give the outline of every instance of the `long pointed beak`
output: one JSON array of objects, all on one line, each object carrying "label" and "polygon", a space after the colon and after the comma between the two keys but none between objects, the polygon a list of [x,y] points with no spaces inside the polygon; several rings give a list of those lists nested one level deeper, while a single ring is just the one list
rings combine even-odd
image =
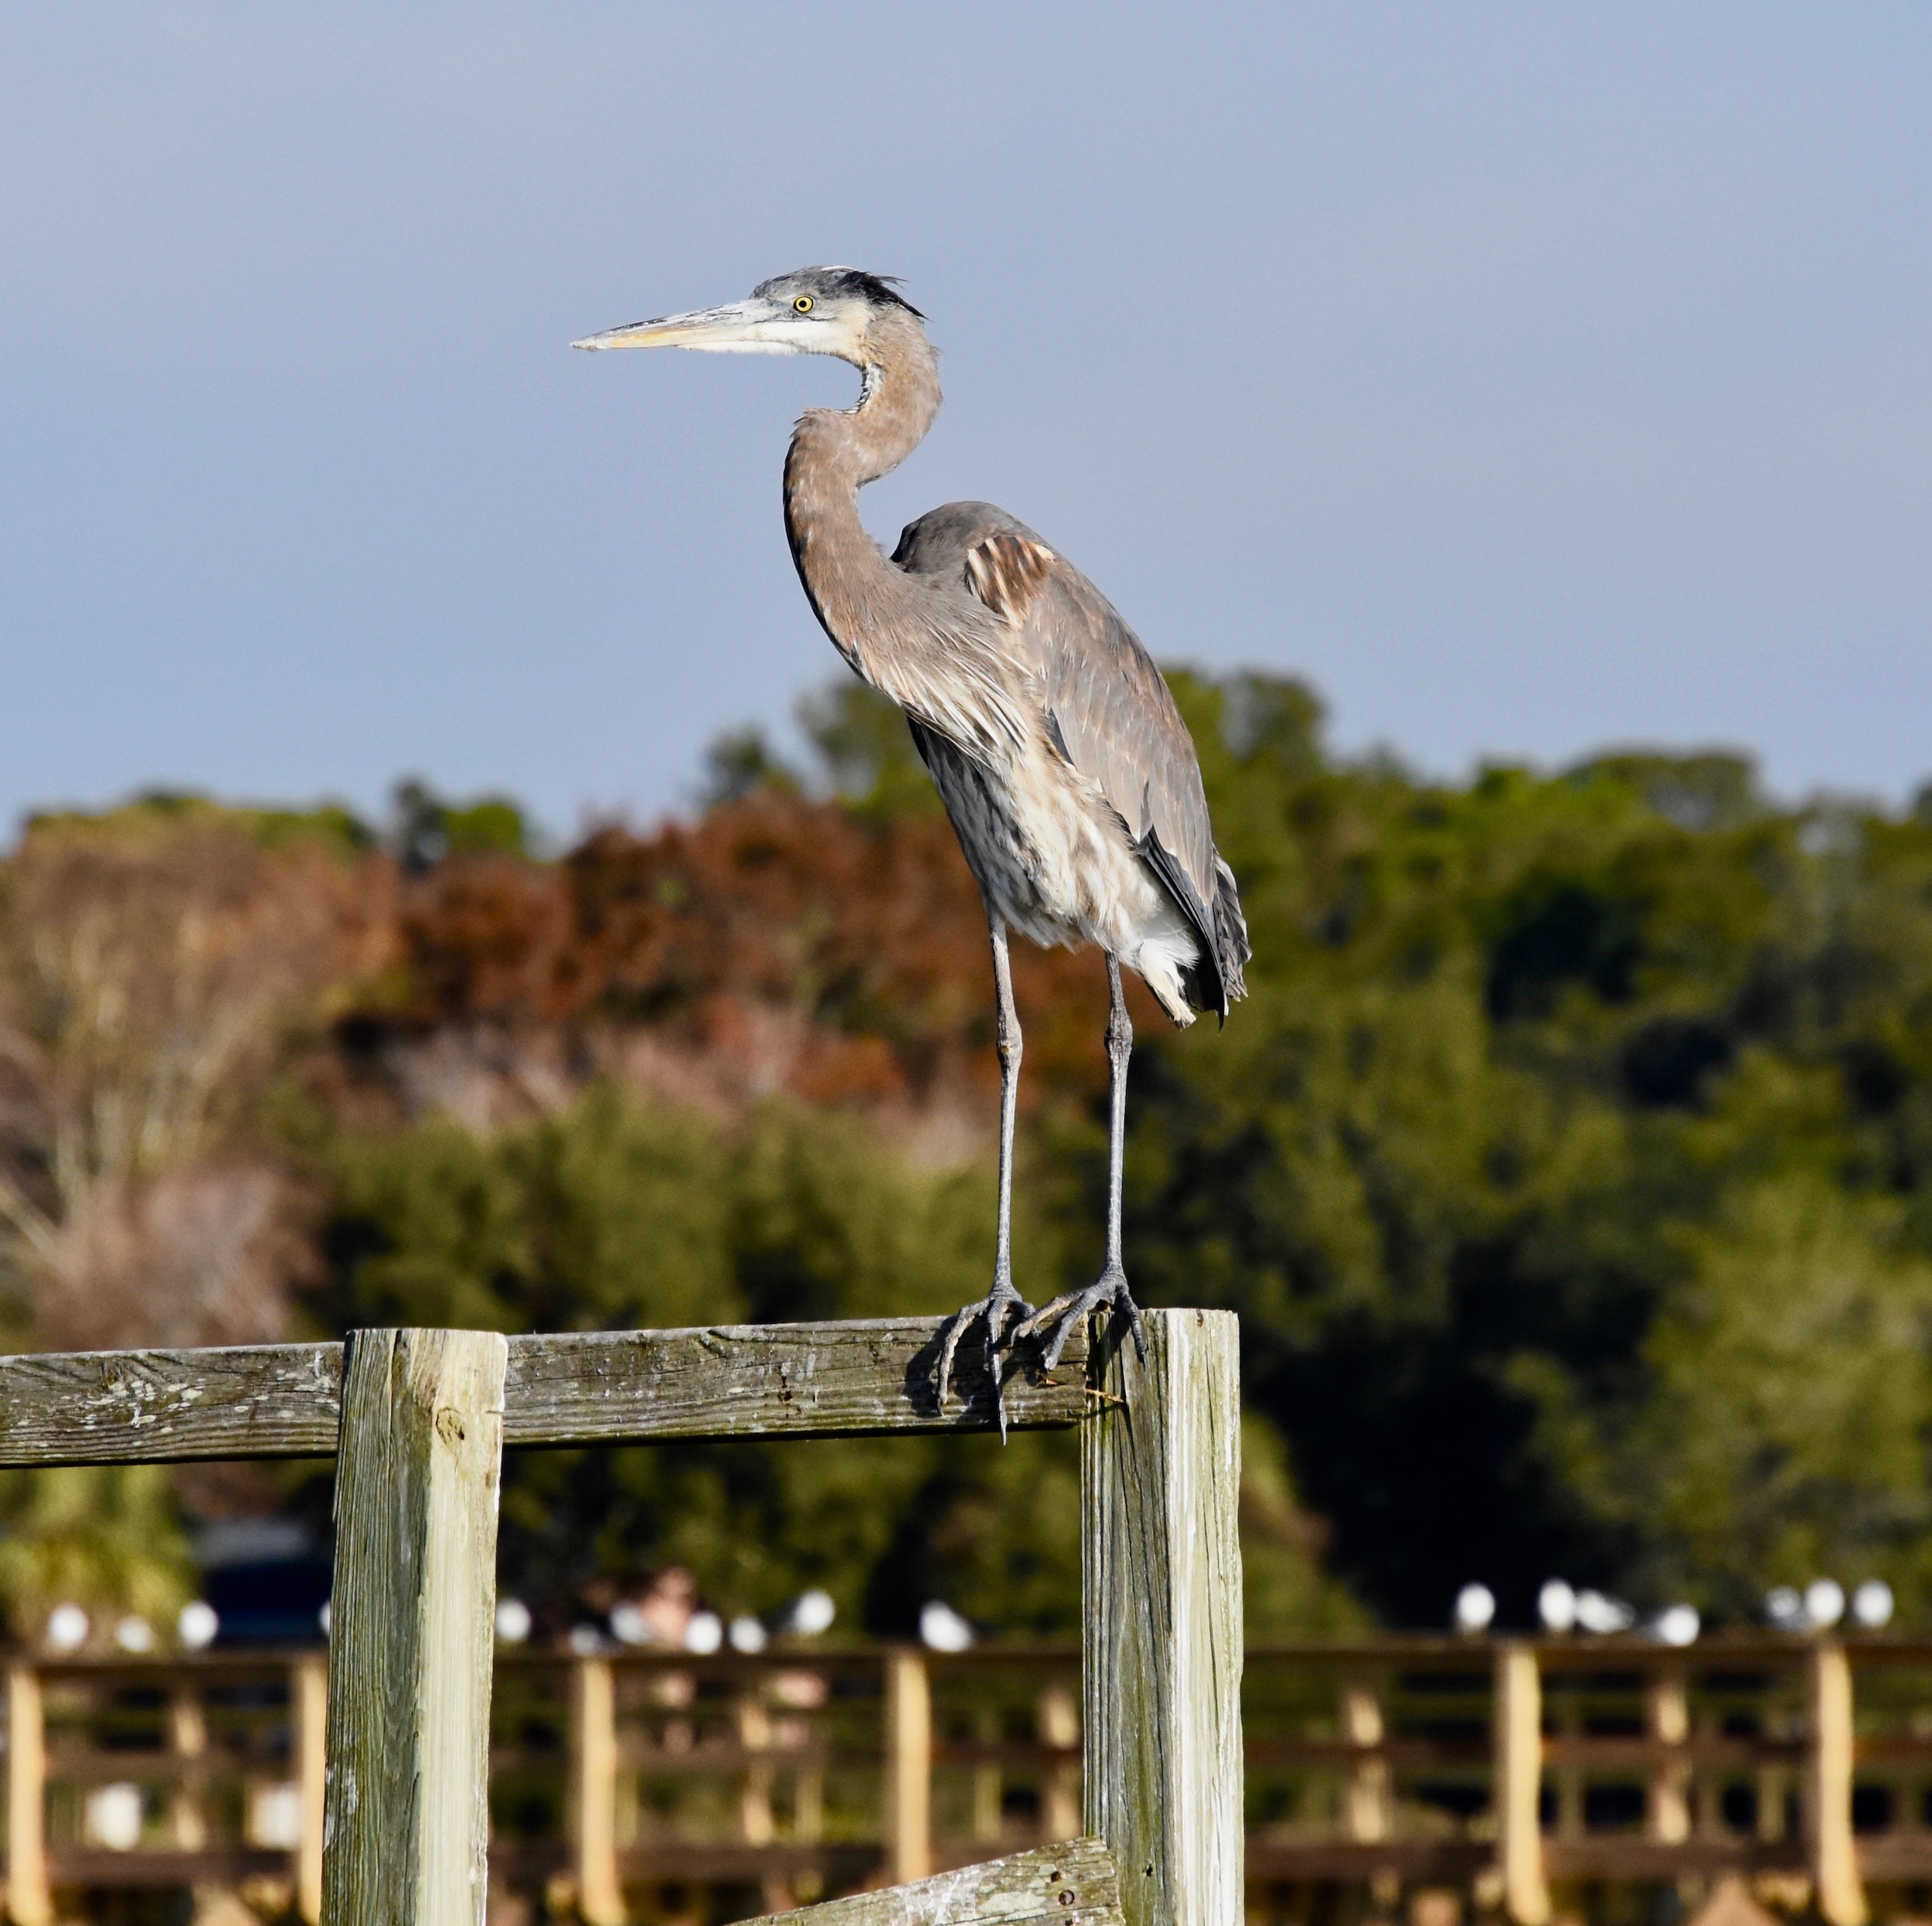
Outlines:
[{"label": "long pointed beak", "polygon": [[591,335],[571,343],[574,348],[589,350],[639,348],[677,347],[702,349],[735,349],[760,345],[753,332],[759,324],[774,318],[769,303],[748,301],[633,324]]}]

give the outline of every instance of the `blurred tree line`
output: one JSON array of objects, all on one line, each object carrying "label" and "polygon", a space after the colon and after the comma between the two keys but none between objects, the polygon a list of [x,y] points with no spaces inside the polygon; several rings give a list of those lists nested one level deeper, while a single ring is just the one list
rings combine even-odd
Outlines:
[{"label": "blurred tree line", "polygon": [[[1932,809],[1772,802],[1739,757],[1614,754],[1552,776],[1498,767],[1461,785],[1327,752],[1316,699],[1292,681],[1175,678],[1255,939],[1250,997],[1226,1026],[1174,1035],[1142,997],[1130,1117],[1128,1267],[1143,1302],[1226,1304],[1243,1315],[1248,1405],[1243,1509],[1255,1634],[1441,1621],[1458,1586],[1483,1577],[1519,1622],[1546,1576],[1743,1618],[1774,1583],[1884,1576],[1921,1623],[1932,1609]],[[978,900],[896,715],[849,683],[806,705],[807,767],[747,731],[716,745],[698,810],[646,835],[610,825],[553,860],[502,798],[457,805],[406,784],[383,832],[337,812],[243,812],[180,797],[32,823],[0,872],[0,1279],[15,1346],[210,1342],[398,1321],[554,1329],[946,1311],[982,1291],[991,1260],[992,999]],[[680,1562],[726,1611],[771,1611],[808,1584],[832,1590],[845,1624],[903,1631],[930,1597],[1012,1633],[1068,1628],[1077,1608],[1074,1465],[1064,1439],[523,1455],[505,1478],[505,1581],[537,1600]],[[162,1601],[190,1583],[172,1513],[322,1501],[316,1489],[196,1473],[16,1478],[0,1488],[0,1591],[24,1627],[57,1595]],[[1017,1270],[1036,1301],[1097,1262],[1104,1154],[1104,979],[1095,958],[1015,954],[1029,1051]]]}]

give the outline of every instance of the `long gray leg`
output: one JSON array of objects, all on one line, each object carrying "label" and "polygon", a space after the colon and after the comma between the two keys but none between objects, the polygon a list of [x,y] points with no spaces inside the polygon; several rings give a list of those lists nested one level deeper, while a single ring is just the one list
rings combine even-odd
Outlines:
[{"label": "long gray leg", "polygon": [[[997,917],[990,917],[989,923],[997,1002],[997,1046],[1001,1065],[1002,1080],[995,1294],[1004,1289],[1016,1298],[1011,1278],[1012,1200],[1017,1097],[1023,1051],[1023,1038],[1013,995],[1007,929]],[[989,1358],[995,1340],[989,1332]]]},{"label": "long gray leg", "polygon": [[1015,1337],[1029,1336],[1050,1325],[1058,1325],[1043,1362],[1049,1372],[1057,1363],[1070,1335],[1093,1311],[1110,1305],[1128,1319],[1138,1354],[1145,1359],[1145,1338],[1141,1312],[1131,1298],[1123,1264],[1122,1234],[1126,1097],[1133,1033],[1117,960],[1111,954],[1106,958],[1111,998],[1107,1041],[1110,1067],[1110,1148],[1108,1208],[1105,1264],[1101,1277],[1083,1291],[1064,1294],[1043,1307],[1015,1329]]},{"label": "long gray leg", "polygon": [[1128,1077],[1134,1033],[1126,1005],[1119,963],[1111,953],[1107,958],[1110,993],[1110,1012],[1106,1037],[1110,1067],[1110,1155],[1106,1275],[1117,1279],[1123,1291],[1126,1288],[1122,1254],[1125,1121]]},{"label": "long gray leg", "polygon": [[1017,1096],[1024,1043],[1012,992],[1007,930],[1002,921],[989,910],[988,919],[997,1002],[997,1041],[1002,1072],[1002,1101],[995,1278],[986,1298],[961,1311],[951,1321],[944,1343],[937,1375],[938,1398],[944,1407],[956,1352],[967,1327],[978,1317],[985,1319],[988,1366],[997,1392],[1000,1380],[998,1353],[1010,1327],[1032,1310],[1012,1284],[1011,1264],[1012,1189]]}]

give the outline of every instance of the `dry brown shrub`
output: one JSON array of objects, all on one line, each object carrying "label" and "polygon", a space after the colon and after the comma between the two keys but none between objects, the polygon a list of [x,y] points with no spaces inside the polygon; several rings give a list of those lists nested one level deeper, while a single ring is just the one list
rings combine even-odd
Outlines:
[{"label": "dry brown shrub", "polygon": [[[502,1063],[493,1101],[473,1081],[462,1084],[461,1113],[512,1114],[544,1098],[529,1074],[536,1036],[568,1040],[536,1053],[544,1064],[614,1073],[657,1094],[726,1113],[774,1090],[809,1102],[858,1104],[913,1135],[937,1116],[948,1121],[933,1139],[959,1145],[961,1118],[992,1117],[992,992],[983,909],[948,825],[936,818],[866,822],[842,807],[768,788],[646,835],[607,828],[547,869],[498,857],[446,863],[407,886],[400,929],[413,992],[407,1009],[391,1015],[388,1062],[399,1085],[420,1094],[435,1080],[420,1063],[434,1039],[461,1035],[468,1073]],[[1015,988],[1027,1033],[1028,1096],[1087,1097],[1104,1081],[1104,980],[1094,958],[1015,946]]]},{"label": "dry brown shrub", "polygon": [[166,1172],[138,1187],[116,1191],[97,1186],[55,1230],[52,1258],[37,1268],[36,1321],[42,1340],[58,1349],[93,1349],[135,1344],[172,1347],[270,1341],[282,1334],[284,1285],[303,1266],[304,1248],[295,1233],[294,1200],[285,1175],[274,1165]]},{"label": "dry brown shrub", "polygon": [[135,809],[97,822],[60,818],[30,830],[0,880],[0,1214],[45,1339],[64,1342],[192,1342],[270,1335],[282,1322],[280,1277],[287,1256],[288,1189],[272,1162],[250,1150],[251,1124],[291,1034],[383,961],[393,934],[390,866],[376,857],[352,860],[315,839],[269,849],[213,809],[178,816]]}]

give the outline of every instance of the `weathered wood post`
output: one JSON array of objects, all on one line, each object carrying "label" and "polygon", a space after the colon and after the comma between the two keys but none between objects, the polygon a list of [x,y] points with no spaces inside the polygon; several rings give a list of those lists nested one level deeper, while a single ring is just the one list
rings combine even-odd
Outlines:
[{"label": "weathered wood post", "polygon": [[318,1926],[321,1917],[327,1778],[327,1666],[325,1659],[306,1654],[295,1661],[291,1679],[294,1743],[300,1815],[296,1862],[296,1899],[298,1914],[309,1926]]},{"label": "weathered wood post", "polygon": [[1651,1740],[1672,1750],[1654,1760],[1647,1788],[1646,1828],[1648,1837],[1663,1843],[1681,1843],[1690,1836],[1692,1769],[1685,1748],[1690,1728],[1685,1669],[1680,1664],[1663,1664],[1652,1673],[1646,1691],[1646,1722]]},{"label": "weathered wood post", "polygon": [[324,1926],[481,1926],[486,1900],[489,1713],[494,1637],[495,1568],[507,1344],[498,1333],[420,1329],[359,1331],[351,1336],[343,1375],[328,1701],[328,1781],[322,1903]]},{"label": "weathered wood post", "polygon": [[1113,1350],[1097,1391],[1101,1404],[1082,1431],[1084,1792],[1087,1829],[1104,1838],[1117,1860],[1128,1926],[1238,1926],[1244,1914],[1243,1783],[1240,1693],[1243,1657],[1242,1582],[1237,1521],[1240,1471],[1238,1325],[1230,1312],[1170,1311],[1146,1313],[1148,1358],[1143,1366],[1128,1340]]},{"label": "weathered wood post", "polygon": [[[1001,1836],[1003,1819],[1003,1775],[998,1759],[985,1756],[983,1753],[973,1770],[971,1785],[971,1836],[977,1843],[996,1842]],[[975,1728],[977,1746],[983,1749],[997,1747],[1002,1737],[1002,1721],[998,1705],[983,1704],[976,1710]]]},{"label": "weathered wood post", "polygon": [[1584,1736],[1581,1697],[1573,1675],[1570,1687],[1553,1701],[1543,1694],[1539,1717],[1546,1719],[1559,1741],[1554,1766],[1548,1775],[1554,1798],[1553,1837],[1566,1846],[1580,1842],[1584,1839],[1584,1773],[1577,1761],[1574,1743]]},{"label": "weathered wood post", "polygon": [[1811,1651],[1812,1753],[1810,1775],[1813,1866],[1817,1909],[1830,1926],[1863,1926],[1869,1914],[1857,1861],[1852,1819],[1854,1742],[1853,1696],[1850,1670],[1845,1648],[1835,1642],[1820,1641]]},{"label": "weathered wood post", "polygon": [[824,1758],[816,1749],[826,1735],[829,1723],[823,1710],[831,1702],[831,1681],[817,1674],[824,1693],[819,1703],[806,1718],[800,1741],[806,1751],[793,1768],[793,1837],[798,1844],[816,1844],[823,1839],[825,1775]]},{"label": "weathered wood post", "polygon": [[1340,1696],[1340,1724],[1342,1740],[1357,1753],[1349,1768],[1344,1800],[1345,1832],[1350,1841],[1377,1843],[1389,1837],[1391,1796],[1390,1776],[1386,1754],[1383,1751],[1386,1734],[1382,1707],[1373,1676],[1357,1674],[1343,1680]]},{"label": "weathered wood post", "polygon": [[6,1896],[7,1915],[15,1926],[49,1926],[54,1916],[45,1858],[46,1754],[43,1703],[39,1676],[30,1664],[19,1662],[9,1666],[7,1676],[8,1749],[6,1763],[9,1841]]},{"label": "weathered wood post", "polygon": [[772,1748],[772,1722],[757,1680],[753,1677],[738,1695],[734,1708],[739,1744],[747,1759],[739,1788],[739,1838],[746,1846],[769,1846],[777,1835],[772,1794],[776,1777],[769,1755]]},{"label": "weathered wood post", "polygon": [[1506,1913],[1519,1926],[1545,1926],[1553,1910],[1545,1874],[1539,1820],[1543,1758],[1541,1681],[1536,1652],[1528,1644],[1506,1641],[1497,1647],[1495,1662],[1492,1801],[1497,1824],[1498,1853]]},{"label": "weathered wood post", "polygon": [[616,1849],[616,1805],[617,1755],[614,1670],[608,1658],[583,1655],[575,1660],[572,1669],[573,1815],[576,1836],[577,1910],[587,1926],[621,1926],[625,1915]]},{"label": "weathered wood post", "polygon": [[170,1748],[179,1764],[169,1801],[170,1828],[175,1849],[185,1853],[199,1850],[207,1844],[208,1829],[202,1805],[205,1792],[205,1762],[209,1747],[205,1708],[199,1693],[192,1686],[181,1684],[171,1694],[169,1709]]},{"label": "weathered wood post", "polygon": [[901,1884],[924,1878],[930,1871],[930,1784],[932,1754],[930,1685],[923,1655],[917,1647],[901,1646],[892,1649],[886,1658],[884,1827],[887,1862],[893,1883]]},{"label": "weathered wood post", "polygon": [[[1070,1756],[1051,1761],[1043,1771],[1039,1805],[1041,1840],[1046,1843],[1077,1838],[1082,1831],[1078,1765]],[[1041,1688],[1036,1702],[1036,1734],[1039,1744],[1071,1756],[1079,1743],[1079,1713],[1073,1692],[1064,1679],[1052,1678]]]}]

